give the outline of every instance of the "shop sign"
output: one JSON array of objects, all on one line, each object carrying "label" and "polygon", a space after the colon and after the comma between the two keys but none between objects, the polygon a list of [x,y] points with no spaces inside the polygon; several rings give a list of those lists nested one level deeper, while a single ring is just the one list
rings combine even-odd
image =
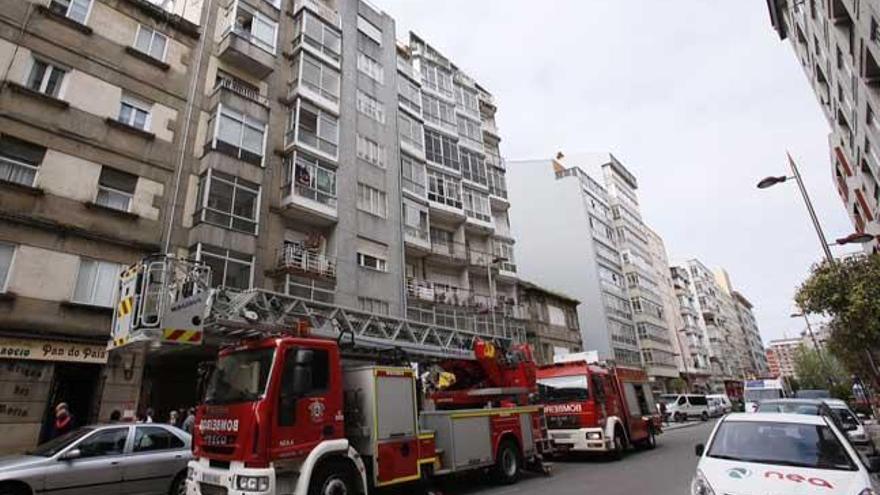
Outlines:
[{"label": "shop sign", "polygon": [[57,361],[81,363],[103,364],[107,362],[107,356],[108,352],[104,345],[93,345],[60,341],[54,341],[0,338],[0,359],[11,359],[45,361]]}]

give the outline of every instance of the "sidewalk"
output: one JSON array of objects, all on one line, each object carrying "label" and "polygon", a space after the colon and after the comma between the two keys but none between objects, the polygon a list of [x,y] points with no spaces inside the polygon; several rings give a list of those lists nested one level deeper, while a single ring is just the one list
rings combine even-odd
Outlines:
[{"label": "sidewalk", "polygon": [[[695,420],[697,421],[677,422],[669,423],[662,426],[663,432],[668,432],[699,425],[707,423],[700,420]],[[880,427],[877,428],[880,429]]]}]

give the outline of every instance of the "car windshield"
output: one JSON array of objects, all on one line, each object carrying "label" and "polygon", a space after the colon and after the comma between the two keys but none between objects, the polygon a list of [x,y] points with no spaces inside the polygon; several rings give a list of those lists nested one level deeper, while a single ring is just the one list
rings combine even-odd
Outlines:
[{"label": "car windshield", "polygon": [[274,354],[274,348],[257,349],[235,352],[220,356],[215,370],[211,377],[206,393],[205,404],[225,404],[258,400],[264,394]]},{"label": "car windshield", "polygon": [[545,378],[538,379],[539,390],[541,395],[546,403],[560,402],[576,400],[585,400],[589,399],[589,389],[586,375],[577,375],[575,376],[565,376]]},{"label": "car windshield", "polygon": [[830,427],[826,425],[748,421],[726,421],[719,426],[707,455],[713,458],[776,465],[821,469],[853,471],[857,470],[855,464]]},{"label": "car windshield", "polygon": [[854,430],[858,428],[860,424],[859,420],[857,419],[849,409],[837,408],[832,408],[831,411],[834,416],[842,427],[847,430]]},{"label": "car windshield", "polygon": [[79,428],[42,444],[35,449],[25,453],[31,455],[45,457],[52,457],[72,444],[94,430],[90,428]]},{"label": "car windshield", "polygon": [[819,406],[813,403],[793,402],[766,401],[759,404],[757,412],[791,413],[809,415],[819,415]]},{"label": "car windshield", "polygon": [[781,390],[779,389],[748,389],[744,391],[744,400],[748,402],[758,402],[763,400],[778,399],[782,397]]}]

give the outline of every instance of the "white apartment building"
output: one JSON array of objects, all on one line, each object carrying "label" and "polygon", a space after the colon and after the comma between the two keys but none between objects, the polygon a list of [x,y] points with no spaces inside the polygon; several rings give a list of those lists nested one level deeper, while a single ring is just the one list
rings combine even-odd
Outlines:
[{"label": "white apartment building", "polygon": [[[771,22],[781,39],[789,40],[826,117],[831,128],[829,137],[830,155],[830,175],[857,231],[880,236],[880,163],[880,123],[875,112],[880,111],[880,7],[879,0],[768,0]],[[866,251],[878,251],[878,240],[864,245]]]},{"label": "white apartment building", "polygon": [[706,392],[710,389],[709,378],[712,372],[710,362],[711,353],[709,343],[697,304],[697,297],[692,289],[693,285],[691,273],[686,265],[676,265],[670,267],[670,276],[675,296],[675,300],[668,305],[674,310],[677,309],[679,318],[673,328],[677,329],[674,344],[678,346],[680,365],[680,371],[688,386],[689,390]]}]

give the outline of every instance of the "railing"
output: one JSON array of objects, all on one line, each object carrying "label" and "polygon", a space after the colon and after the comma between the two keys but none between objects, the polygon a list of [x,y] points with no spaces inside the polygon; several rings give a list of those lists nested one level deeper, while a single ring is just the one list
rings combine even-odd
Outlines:
[{"label": "railing", "polygon": [[432,241],[431,252],[436,254],[463,261],[466,260],[466,254],[463,248],[457,248],[456,243],[440,243]]},{"label": "railing", "polygon": [[426,242],[430,242],[429,235],[429,231],[426,229],[421,229],[423,228],[407,225],[405,225],[405,235],[410,238],[420,241]]},{"label": "railing", "polygon": [[339,15],[336,11],[324,3],[318,0],[294,0],[294,14],[304,7],[308,7],[329,23],[338,28],[340,24]]},{"label": "railing", "polygon": [[267,52],[274,55],[276,51],[275,45],[267,42],[257,37],[251,32],[246,30],[239,26],[231,25],[226,28],[221,35],[221,39],[224,39],[229,36],[234,35],[239,37]]},{"label": "railing", "polygon": [[38,167],[34,165],[5,157],[0,156],[0,181],[14,183],[30,187],[34,185]]},{"label": "railing", "polygon": [[232,92],[240,96],[265,106],[269,105],[268,99],[264,96],[260,94],[258,89],[245,85],[231,79],[221,78],[215,88],[221,88]]},{"label": "railing", "polygon": [[470,265],[476,266],[489,267],[493,260],[493,255],[490,253],[469,249],[468,252],[468,261]]},{"label": "railing", "polygon": [[335,262],[332,258],[328,257],[323,254],[294,245],[288,245],[279,250],[278,259],[278,268],[286,270],[292,270],[319,275],[323,277],[332,278],[336,278]]}]

